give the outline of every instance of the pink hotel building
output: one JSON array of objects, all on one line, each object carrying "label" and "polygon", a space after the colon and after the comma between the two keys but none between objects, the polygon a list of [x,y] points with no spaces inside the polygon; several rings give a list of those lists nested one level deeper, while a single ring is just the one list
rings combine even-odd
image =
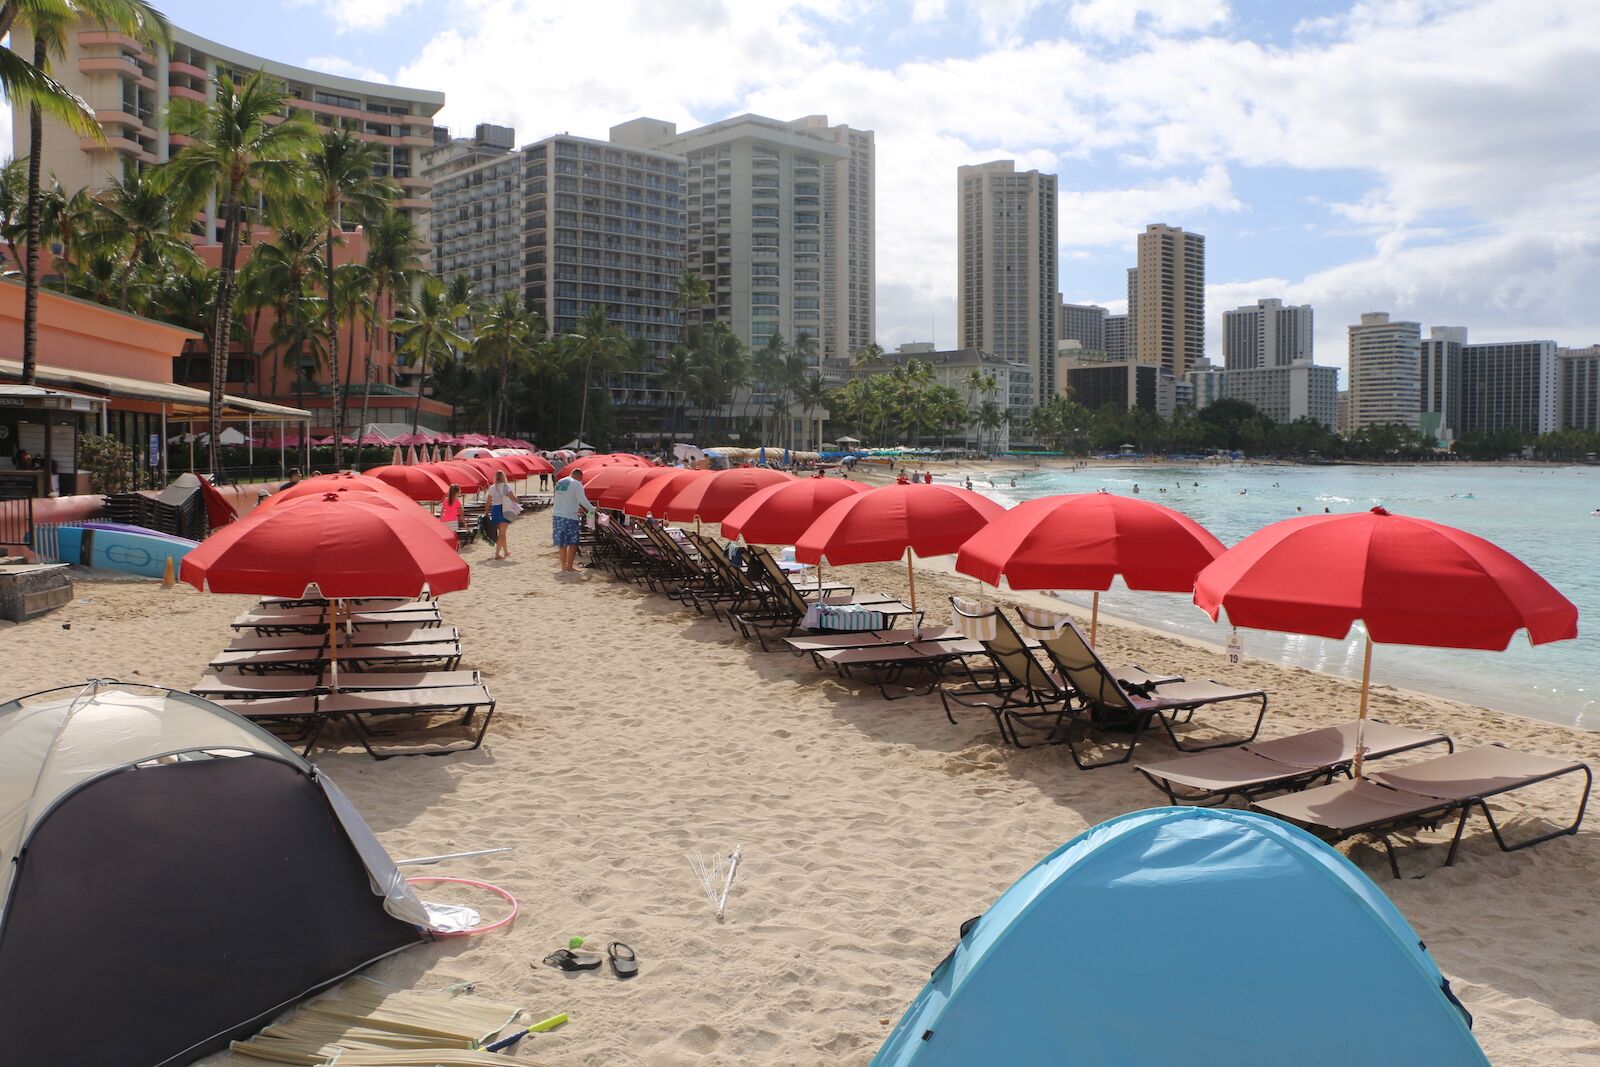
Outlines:
[{"label": "pink hotel building", "polygon": [[[53,174],[64,189],[104,188],[121,175],[124,159],[153,165],[180,151],[186,139],[163,129],[163,112],[172,97],[203,101],[214,94],[216,74],[226,71],[238,80],[260,69],[282,80],[295,98],[290,108],[307,111],[324,128],[342,127],[387,149],[379,173],[392,179],[403,192],[396,206],[415,216],[419,233],[426,234],[430,184],[422,175],[422,153],[432,146],[433,117],[445,103],[443,93],[350,79],[279,63],[207,40],[174,25],[172,49],[148,48],[122,34],[86,24],[69,36],[67,55],[54,66],[54,76],[90,102],[106,135],[103,145],[52,122],[46,124],[42,162],[45,175]],[[24,112],[13,112],[13,153],[20,158],[28,153],[28,127]],[[219,240],[221,224],[207,211],[202,220],[206,240]],[[32,41],[21,29],[13,31],[13,49],[31,55]]]}]

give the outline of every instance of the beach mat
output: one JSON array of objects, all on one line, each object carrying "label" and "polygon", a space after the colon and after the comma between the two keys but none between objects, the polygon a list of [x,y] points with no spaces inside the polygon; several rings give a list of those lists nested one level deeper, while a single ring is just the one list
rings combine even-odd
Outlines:
[{"label": "beach mat", "polygon": [[337,1064],[346,1067],[462,1067],[506,1063],[505,1058],[476,1050],[513,1022],[523,1011],[516,1006],[463,996],[392,989],[364,978],[355,978],[326,995],[309,1002],[249,1040],[231,1043],[232,1053],[263,1062],[315,1067]]}]

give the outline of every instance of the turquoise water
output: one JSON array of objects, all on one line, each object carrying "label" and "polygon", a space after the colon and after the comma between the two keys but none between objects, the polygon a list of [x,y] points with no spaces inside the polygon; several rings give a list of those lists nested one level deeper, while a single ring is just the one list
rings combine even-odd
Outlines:
[{"label": "turquoise water", "polygon": [[[1520,632],[1505,653],[1375,645],[1373,681],[1566,724],[1600,730],[1600,646],[1590,628],[1600,625],[1600,570],[1596,558],[1600,520],[1600,468],[1480,467],[1230,467],[1166,465],[1018,473],[1016,489],[1009,486],[1010,475],[996,477],[994,488],[978,478],[973,487],[1007,504],[1048,494],[1097,490],[1129,495],[1137,483],[1142,497],[1186,512],[1230,546],[1262,526],[1298,514],[1365,510],[1380,504],[1395,512],[1443,522],[1486,538],[1526,561],[1580,608],[1580,638],[1532,648]],[[1222,645],[1232,630],[1213,622],[1184,595],[1130,592],[1119,584],[1100,598],[1103,612]],[[1241,631],[1245,655],[1360,678],[1362,644],[1358,633],[1343,642],[1258,631]]]}]

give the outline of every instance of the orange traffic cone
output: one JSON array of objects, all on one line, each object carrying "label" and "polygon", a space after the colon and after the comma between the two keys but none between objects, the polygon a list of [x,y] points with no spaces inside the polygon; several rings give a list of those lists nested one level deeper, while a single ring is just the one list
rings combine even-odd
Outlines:
[{"label": "orange traffic cone", "polygon": [[166,559],[162,583],[162,588],[171,588],[175,586],[175,567],[173,558],[169,555]]}]

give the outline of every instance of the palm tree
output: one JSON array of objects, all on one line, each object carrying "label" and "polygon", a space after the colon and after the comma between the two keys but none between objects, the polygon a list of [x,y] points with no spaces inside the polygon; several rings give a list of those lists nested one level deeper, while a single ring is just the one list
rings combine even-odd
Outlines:
[{"label": "palm tree", "polygon": [[28,162],[26,158],[14,158],[0,166],[0,239],[5,242],[13,263],[21,264],[23,258],[18,246],[25,240],[28,215]]},{"label": "palm tree", "polygon": [[105,239],[122,247],[124,256],[116,304],[122,310],[128,309],[128,288],[136,272],[143,266],[153,266],[158,263],[184,270],[198,268],[200,260],[186,234],[187,226],[182,221],[172,197],[130,161],[125,161],[122,176],[97,197],[96,226]]},{"label": "palm tree", "polygon": [[399,339],[399,349],[417,369],[416,402],[413,417],[412,434],[418,432],[423,388],[429,371],[435,366],[453,358],[454,352],[471,347],[471,340],[457,330],[457,323],[469,315],[466,303],[450,303],[443,285],[434,278],[427,278],[422,282],[415,302],[400,309],[387,326]]},{"label": "palm tree", "polygon": [[236,268],[246,202],[264,193],[269,199],[290,199],[303,161],[316,143],[316,127],[305,112],[295,111],[281,118],[291,98],[284,84],[257,71],[238,86],[226,72],[216,79],[214,100],[204,103],[176,97],[169,102],[167,123],[170,130],[189,138],[191,142],[158,171],[160,187],[171,192],[187,218],[215,194],[224,223],[219,279],[214,317],[209,419],[211,472],[219,473],[222,404],[227,368],[227,338],[231,337]]},{"label": "palm tree", "polygon": [[35,384],[37,374],[39,255],[42,207],[41,164],[44,120],[47,115],[65,123],[73,131],[103,144],[104,134],[89,103],[48,76],[50,58],[63,56],[67,37],[81,21],[90,20],[144,42],[156,40],[170,45],[170,29],[163,16],[140,0],[7,0],[0,9],[0,34],[11,33],[14,44],[22,34],[32,38],[32,62],[26,62],[10,48],[0,48],[0,87],[14,104],[28,104],[29,136],[24,276],[25,286],[22,377],[25,384]]},{"label": "palm tree", "polygon": [[1005,414],[998,404],[991,400],[984,400],[980,406],[977,422],[981,429],[990,433],[990,447],[984,451],[993,451],[992,445],[997,441],[994,435],[1005,422]]},{"label": "palm tree", "polygon": [[489,433],[500,432],[500,416],[504,409],[506,389],[512,365],[525,357],[528,350],[525,342],[531,332],[543,333],[542,326],[514,293],[506,293],[483,313],[472,348],[482,366],[496,372],[498,387],[489,410]]},{"label": "palm tree", "polygon": [[819,375],[807,375],[797,393],[797,399],[804,409],[807,438],[801,447],[808,448],[820,446],[820,440],[812,439],[815,432],[812,416],[815,409],[824,406],[829,391]]},{"label": "palm tree", "polygon": [[852,366],[858,369],[870,366],[884,361],[885,352],[881,345],[874,342],[870,342],[852,354]]},{"label": "palm tree", "polygon": [[608,380],[610,375],[624,369],[633,354],[633,349],[622,330],[610,322],[604,305],[592,305],[579,319],[573,331],[565,336],[564,341],[572,357],[584,363],[584,380],[578,436],[581,441],[587,429],[587,414],[589,395],[593,375],[598,366],[602,381]]},{"label": "palm tree", "polygon": [[387,349],[389,340],[387,324],[395,308],[423,275],[420,245],[412,218],[385,208],[377,214],[368,216],[366,271],[371,280],[374,311],[372,319],[373,344],[369,346],[365,368],[361,420],[357,448],[362,449],[370,408],[370,392],[376,372],[376,352],[379,346]]},{"label": "palm tree", "polygon": [[[333,249],[345,222],[375,218],[396,195],[396,186],[375,174],[382,160],[379,146],[341,128],[323,132],[320,145],[309,157],[308,191],[318,200],[325,239],[324,258],[325,290],[330,296],[335,292]],[[326,330],[329,338],[334,468],[342,469],[342,441],[345,401],[338,368],[338,302],[328,301]]]},{"label": "palm tree", "polygon": [[[307,227],[279,229],[272,241],[259,244],[254,248],[251,259],[241,273],[241,300],[273,310],[275,324],[288,320],[292,315],[298,320],[304,320],[303,307],[297,307],[311,298],[308,289],[309,282],[321,270],[320,235]],[[272,367],[271,395],[277,397],[279,360]]]},{"label": "palm tree", "polygon": [[664,452],[668,437],[674,433],[680,397],[689,391],[694,384],[695,374],[695,360],[691,350],[680,343],[670,351],[662,363],[659,378],[661,386],[667,395],[667,412],[661,439]]}]

